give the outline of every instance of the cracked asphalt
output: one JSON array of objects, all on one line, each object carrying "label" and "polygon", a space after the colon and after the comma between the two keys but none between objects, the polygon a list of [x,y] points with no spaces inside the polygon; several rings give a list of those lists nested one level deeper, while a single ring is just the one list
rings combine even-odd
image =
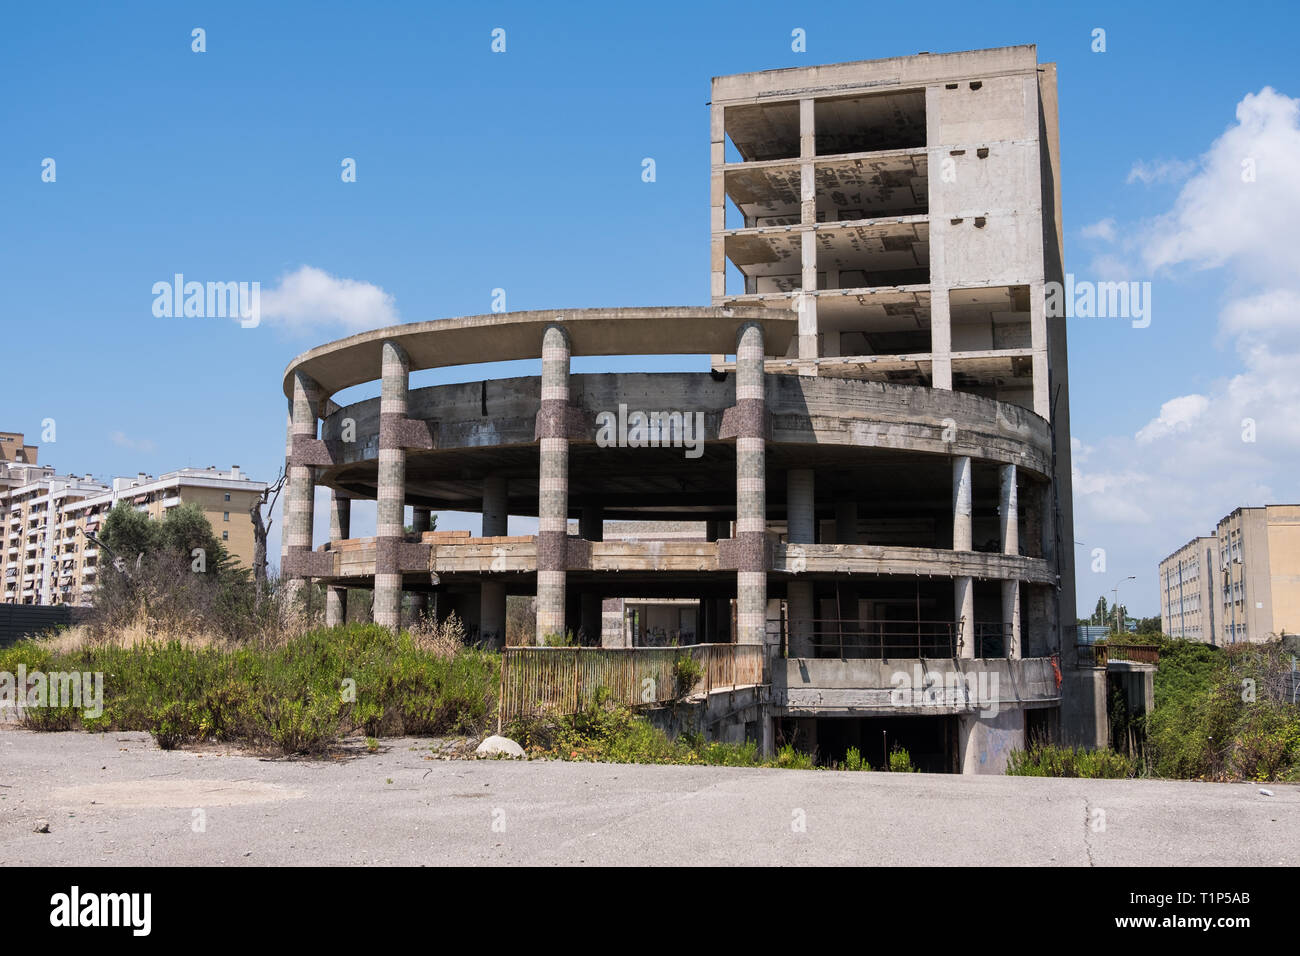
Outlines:
[{"label": "cracked asphalt", "polygon": [[1297,865],[1300,859],[1300,786],[1268,784],[1273,796],[1260,795],[1260,785],[923,775],[436,759],[429,740],[388,739],[375,754],[357,748],[337,759],[269,759],[228,747],[161,752],[146,733],[39,733],[0,727],[0,865],[647,865],[670,864],[779,865]]}]

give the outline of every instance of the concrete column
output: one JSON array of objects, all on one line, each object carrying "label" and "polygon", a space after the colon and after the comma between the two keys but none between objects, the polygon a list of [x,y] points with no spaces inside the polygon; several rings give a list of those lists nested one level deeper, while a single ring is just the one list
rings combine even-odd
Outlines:
[{"label": "concrete column", "polygon": [[[584,590],[581,596],[580,607],[580,626],[585,633],[587,642],[600,644],[602,625],[602,612],[603,602],[600,594]],[[579,515],[579,537],[590,542],[603,542],[603,507],[599,504],[584,504]]]},{"label": "concrete column", "polygon": [[1000,473],[1000,504],[999,509],[1001,546],[1003,554],[1019,556],[1019,525],[1017,479],[1017,467],[1013,464],[1001,466]]},{"label": "concrete column", "polygon": [[[929,189],[929,273],[932,369],[932,384],[934,388],[951,390],[952,386],[951,333],[949,287],[946,275],[945,239],[949,232],[961,226],[951,226],[950,220],[959,210],[949,210],[949,188],[936,177],[935,188]],[[936,84],[926,89],[926,117],[929,169],[941,170],[945,159],[949,159],[950,137],[944,135],[940,117],[945,114],[943,102],[944,90]]]},{"label": "concrete column", "polygon": [[971,460],[969,456],[955,456],[953,460],[953,484],[952,488],[953,508],[953,541],[952,550],[957,551],[972,551],[972,483]]},{"label": "concrete column", "polygon": [[[729,643],[731,639],[731,610],[729,598],[707,598],[703,603],[706,609],[705,624],[707,641],[717,643]],[[730,529],[727,521],[711,520],[706,523],[706,541],[716,542],[727,535]]]},{"label": "concrete column", "polygon": [[507,607],[505,582],[497,579],[483,579],[480,588],[480,641],[486,647],[499,649],[505,645],[505,636]]},{"label": "concrete column", "polygon": [[957,618],[960,622],[958,633],[959,646],[958,654],[961,658],[972,659],[976,657],[974,615],[974,586],[972,577],[959,577],[954,579],[954,601]]},{"label": "concrete column", "polygon": [[600,646],[601,640],[603,617],[603,600],[599,593],[584,590],[581,595],[579,616],[580,628],[584,633],[584,644],[591,646]]},{"label": "concrete column", "polygon": [[[790,544],[812,544],[815,540],[815,475],[812,469],[794,469],[787,472],[787,539]],[[787,584],[787,609],[789,633],[789,657],[815,657],[813,644],[814,592],[812,581],[795,578]]]},{"label": "concrete column", "polygon": [[405,534],[405,475],[406,453],[400,439],[401,423],[406,419],[408,410],[409,360],[404,350],[396,342],[386,341],[382,344],[379,459],[378,470],[374,622],[396,631],[400,626],[402,584],[399,557]]},{"label": "concrete column", "polygon": [[739,421],[736,442],[737,479],[736,538],[737,544],[737,643],[764,643],[767,597],[765,448],[766,427],[764,349],[762,327],[756,323],[747,323],[739,331],[736,358],[736,404]]},{"label": "concrete column", "polygon": [[536,643],[543,645],[548,634],[565,634],[568,498],[568,446],[566,418],[569,399],[570,341],[567,333],[561,326],[553,325],[545,330],[542,349],[541,405],[540,415],[539,522],[537,568]]},{"label": "concrete column", "polygon": [[508,484],[504,475],[487,475],[483,481],[482,518],[482,528],[481,535],[485,537],[504,536],[508,534]]},{"label": "concrete column", "polygon": [[590,542],[603,542],[603,507],[598,504],[585,504],[582,508],[579,519],[579,537]]},{"label": "concrete column", "polygon": [[[1000,467],[1000,503],[999,507],[1001,548],[1004,554],[1019,556],[1019,515],[1016,465],[1011,464]],[[1021,657],[1019,580],[1011,580],[1002,582],[1002,620],[1004,627],[1005,653],[1014,658]]]},{"label": "concrete column", "polygon": [[1021,645],[1020,594],[1020,582],[1016,580],[1002,581],[1002,618],[1007,646],[1004,651],[1010,658],[1020,658],[1022,654]]},{"label": "concrete column", "polygon": [[856,501],[851,499],[840,499],[835,502],[835,532],[837,544],[858,544],[858,505]]},{"label": "concrete column", "polygon": [[[432,514],[430,509],[412,507],[412,529],[418,541],[423,533],[432,530]],[[412,592],[412,612],[418,618],[423,618],[428,614],[429,606],[429,593],[425,591]]]},{"label": "concrete column", "polygon": [[[313,466],[293,463],[290,468],[286,501],[285,536],[287,541],[286,554],[290,557],[311,552],[313,540],[315,478]],[[316,382],[301,372],[294,372],[292,410],[292,439],[317,439],[317,419],[320,391]],[[289,577],[287,584],[290,599],[298,599],[306,594],[309,578],[296,573]]]},{"label": "concrete column", "polygon": [[[350,538],[350,511],[351,499],[340,496],[336,490],[331,497],[329,538],[331,542],[338,542]],[[346,620],[348,590],[343,587],[329,587],[326,597],[326,626],[342,625]]]}]

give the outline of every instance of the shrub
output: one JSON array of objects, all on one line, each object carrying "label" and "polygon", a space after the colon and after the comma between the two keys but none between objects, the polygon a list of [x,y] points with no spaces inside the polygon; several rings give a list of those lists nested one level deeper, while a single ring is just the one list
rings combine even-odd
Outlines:
[{"label": "shrub", "polygon": [[15,671],[21,662],[30,670],[92,671],[104,674],[104,710],[99,718],[87,718],[78,709],[28,709],[25,720],[36,729],[145,730],[165,749],[198,739],[215,739],[278,747],[283,753],[313,753],[328,748],[340,735],[362,730],[368,735],[484,733],[496,713],[500,658],[487,651],[465,649],[450,654],[442,637],[429,644],[405,632],[396,635],[376,625],[353,624],[307,632],[273,647],[193,647],[175,640],[146,642],[130,647],[99,643],[56,654],[29,640],[0,651],[0,670]]},{"label": "shrub", "polygon": [[889,754],[889,771],[896,772],[914,773],[920,771],[912,763],[909,752],[896,744]]},{"label": "shrub", "polygon": [[1137,769],[1135,761],[1126,755],[1110,750],[1088,750],[1084,748],[1063,747],[1051,744],[1037,744],[1026,750],[1013,750],[1009,756],[1006,775],[1025,776],[1113,779],[1136,777]]},{"label": "shrub", "polygon": [[850,771],[867,771],[871,770],[870,764],[863,757],[859,749],[855,746],[849,746],[846,752],[846,757],[843,769]]},{"label": "shrub", "polygon": [[680,655],[675,660],[673,666],[673,673],[675,696],[679,698],[689,696],[696,685],[704,675],[704,666],[696,659],[689,655]]}]

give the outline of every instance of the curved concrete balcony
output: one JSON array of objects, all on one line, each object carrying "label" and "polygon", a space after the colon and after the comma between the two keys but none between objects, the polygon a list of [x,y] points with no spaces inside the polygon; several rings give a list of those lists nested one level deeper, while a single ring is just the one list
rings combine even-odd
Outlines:
[{"label": "curved concrete balcony", "polygon": [[[1054,574],[1045,560],[1020,556],[936,549],[858,545],[794,545],[772,540],[769,572],[775,575],[804,576],[834,575],[972,578],[983,580],[1017,580],[1032,584],[1055,584]],[[402,543],[398,566],[403,574],[478,577],[536,573],[538,565],[538,536],[472,537],[467,531],[428,532]],[[570,535],[567,539],[566,570],[616,574],[655,572],[691,575],[735,572],[734,539],[715,541],[589,541]],[[312,576],[330,579],[363,579],[374,575],[377,550],[375,537],[331,541],[312,554]]]}]

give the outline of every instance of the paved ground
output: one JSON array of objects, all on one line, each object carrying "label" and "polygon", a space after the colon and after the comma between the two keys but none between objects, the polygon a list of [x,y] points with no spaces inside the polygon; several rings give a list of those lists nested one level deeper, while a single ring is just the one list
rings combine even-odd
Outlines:
[{"label": "paved ground", "polygon": [[[1098,781],[491,761],[432,760],[429,740],[389,740],[381,752],[325,761],[269,760],[231,750],[162,752],[145,733],[40,734],[3,727],[0,731],[0,864],[777,864],[1297,865],[1300,857],[1300,787],[1271,784],[1272,798],[1259,794],[1259,786],[1140,781]],[[49,822],[49,833],[34,832],[41,818]]]}]

